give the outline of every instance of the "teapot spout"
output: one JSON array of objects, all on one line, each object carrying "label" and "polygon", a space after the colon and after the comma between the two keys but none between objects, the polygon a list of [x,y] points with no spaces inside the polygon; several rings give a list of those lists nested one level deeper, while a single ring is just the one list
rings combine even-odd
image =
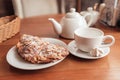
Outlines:
[{"label": "teapot spout", "polygon": [[62,27],[55,19],[51,18],[48,19],[53,25],[54,30],[59,36],[62,32]]}]

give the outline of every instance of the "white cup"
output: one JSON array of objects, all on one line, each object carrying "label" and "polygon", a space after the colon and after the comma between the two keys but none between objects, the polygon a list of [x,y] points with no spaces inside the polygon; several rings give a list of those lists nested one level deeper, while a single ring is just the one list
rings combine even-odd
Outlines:
[{"label": "white cup", "polygon": [[[109,35],[104,35],[104,32],[102,30],[95,28],[79,28],[75,30],[74,33],[75,42],[78,49],[79,49],[86,52],[90,52],[92,49],[97,48],[104,47],[108,47],[114,44],[115,40],[115,38],[113,36]],[[103,42],[107,39],[110,39],[112,41],[108,43],[105,43]]]}]

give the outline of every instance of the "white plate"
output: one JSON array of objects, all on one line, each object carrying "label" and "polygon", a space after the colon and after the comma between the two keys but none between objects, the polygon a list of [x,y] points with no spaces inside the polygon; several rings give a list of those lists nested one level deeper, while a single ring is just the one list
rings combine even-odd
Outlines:
[{"label": "white plate", "polygon": [[72,41],[68,44],[68,49],[71,54],[80,58],[89,59],[98,59],[104,57],[109,54],[110,50],[110,48],[109,47],[101,48],[99,48],[103,51],[103,55],[102,55],[98,57],[94,57],[89,54],[91,53],[84,52],[80,50],[76,47],[75,41],[74,40]]},{"label": "white plate", "polygon": [[[18,54],[15,46],[13,46],[8,52],[6,58],[8,63],[12,66],[19,69],[28,70],[34,70],[46,68],[53,66],[59,63],[63,60],[65,59],[59,60],[57,60],[53,62],[44,64],[33,64],[28,62],[21,58]],[[63,42],[57,39],[51,38],[41,38],[44,40],[50,42],[54,44],[58,44],[62,46],[67,48],[67,45]]]}]

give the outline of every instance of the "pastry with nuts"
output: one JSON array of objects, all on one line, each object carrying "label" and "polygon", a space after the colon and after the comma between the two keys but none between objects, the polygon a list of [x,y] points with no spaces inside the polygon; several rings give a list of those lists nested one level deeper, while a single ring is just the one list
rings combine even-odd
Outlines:
[{"label": "pastry with nuts", "polygon": [[17,48],[18,54],[27,61],[31,62],[32,63],[47,63],[52,62],[56,60],[59,60],[64,58],[69,54],[68,50],[64,47],[56,44],[53,44],[47,41],[45,41],[40,38],[35,36],[29,35],[23,34],[25,35],[22,35],[19,41],[16,46]]}]

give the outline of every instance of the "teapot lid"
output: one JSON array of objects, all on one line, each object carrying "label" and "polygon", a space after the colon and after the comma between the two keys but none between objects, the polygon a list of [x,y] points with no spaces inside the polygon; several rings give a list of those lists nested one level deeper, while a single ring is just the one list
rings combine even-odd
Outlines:
[{"label": "teapot lid", "polygon": [[93,8],[92,7],[88,7],[87,10],[87,11],[91,12],[89,11],[93,11]]},{"label": "teapot lid", "polygon": [[79,13],[82,15],[87,14],[88,13],[92,15],[99,15],[99,12],[92,9],[94,8],[90,7],[89,7],[88,6],[87,11],[83,11]]},{"label": "teapot lid", "polygon": [[71,11],[67,13],[65,17],[68,18],[76,18],[80,17],[80,15],[78,12],[77,13],[75,8],[71,8],[70,10]]},{"label": "teapot lid", "polygon": [[100,12],[93,10],[93,8],[92,7],[88,7],[87,10],[90,14],[91,13],[98,14]]}]

